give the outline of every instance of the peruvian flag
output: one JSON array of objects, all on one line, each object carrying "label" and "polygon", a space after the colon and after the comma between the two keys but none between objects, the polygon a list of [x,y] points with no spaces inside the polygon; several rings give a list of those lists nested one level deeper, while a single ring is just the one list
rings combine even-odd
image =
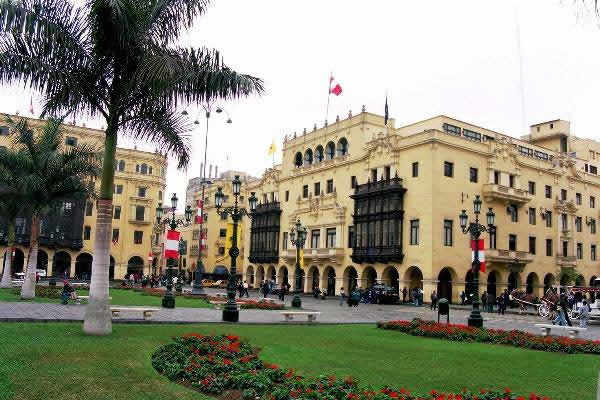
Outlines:
[{"label": "peruvian flag", "polygon": [[195,219],[195,223],[198,224],[202,224],[203,222],[203,200],[198,200],[197,203],[197,213]]},{"label": "peruvian flag", "polygon": [[206,231],[203,230],[201,233],[200,238],[200,250],[205,250],[206,248]]},{"label": "peruvian flag", "polygon": [[178,259],[179,253],[178,248],[180,236],[180,232],[173,230],[168,230],[166,239],[164,245],[165,250],[164,255],[166,259],[170,258],[174,259]]},{"label": "peruvian flag", "polygon": [[[478,258],[480,262],[480,269],[481,273],[486,271],[485,252],[484,240],[479,238],[478,243],[478,249],[479,247],[478,254]],[[474,262],[475,258],[475,240],[471,240],[472,256],[472,262]]]},{"label": "peruvian flag", "polygon": [[342,93],[342,89],[341,85],[337,82],[334,82],[334,78],[332,75],[330,78],[330,86],[329,93],[331,93],[337,96],[338,96]]}]

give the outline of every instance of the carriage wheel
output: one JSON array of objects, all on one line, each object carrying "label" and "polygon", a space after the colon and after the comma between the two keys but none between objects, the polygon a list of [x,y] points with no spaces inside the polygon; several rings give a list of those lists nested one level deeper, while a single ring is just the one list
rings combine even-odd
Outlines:
[{"label": "carriage wheel", "polygon": [[548,318],[550,315],[550,309],[547,304],[542,304],[538,309],[538,313],[541,317],[546,318]]}]

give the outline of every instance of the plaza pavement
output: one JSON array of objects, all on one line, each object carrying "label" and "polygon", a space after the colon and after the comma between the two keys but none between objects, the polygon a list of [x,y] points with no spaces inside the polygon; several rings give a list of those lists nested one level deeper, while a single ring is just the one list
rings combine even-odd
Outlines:
[{"label": "plaza pavement", "polygon": [[[387,305],[361,304],[357,307],[339,306],[339,300],[331,298],[327,300],[320,300],[307,296],[302,296],[302,308],[306,310],[319,311],[318,323],[336,324],[359,323],[374,323],[378,321],[401,320],[410,320],[416,317],[431,320],[437,320],[437,313],[430,310],[429,306],[417,307],[410,305]],[[63,305],[56,303],[0,302],[0,322],[77,322],[83,320],[85,305]],[[222,310],[212,309],[189,308],[177,307],[173,309],[161,309],[153,314],[152,318],[146,321],[142,319],[140,312],[132,313],[122,312],[120,317],[112,320],[117,323],[221,323]],[[512,313],[502,316],[495,313],[484,313],[484,327],[508,330],[516,329],[539,334],[539,330],[533,324],[548,322],[537,316],[529,315],[520,315]],[[264,310],[240,310],[240,323],[263,324],[284,324],[283,318],[278,311]],[[450,311],[450,323],[466,324],[470,309],[466,307],[453,307]],[[580,334],[581,338],[600,340],[600,323],[591,324],[587,331]],[[289,307],[293,296],[287,296],[285,303]],[[207,293],[223,292],[223,290],[206,289]],[[305,321],[305,317],[297,317],[298,322]],[[257,293],[253,292],[251,298],[257,299]],[[562,331],[556,334],[567,335]]]}]

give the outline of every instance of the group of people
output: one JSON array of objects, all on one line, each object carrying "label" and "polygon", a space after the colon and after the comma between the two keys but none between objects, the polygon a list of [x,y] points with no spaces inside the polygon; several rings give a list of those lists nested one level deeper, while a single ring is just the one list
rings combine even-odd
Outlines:
[{"label": "group of people", "polygon": [[414,306],[422,306],[423,304],[423,295],[424,293],[422,289],[417,287],[413,288],[409,291],[405,286],[401,291],[402,295],[402,302],[405,303],[407,302],[407,296],[409,302],[413,303]]},{"label": "group of people", "polygon": [[[556,314],[552,322],[553,324],[557,324],[561,326],[565,325],[572,326],[572,323],[570,319],[568,310],[575,308],[578,314],[579,322],[581,328],[586,328],[588,324],[591,310],[591,306],[588,302],[584,294],[580,292],[574,294],[570,293],[568,295],[565,293],[560,293],[559,300],[553,307],[552,312]],[[552,290],[556,292],[556,288],[552,288]]]}]

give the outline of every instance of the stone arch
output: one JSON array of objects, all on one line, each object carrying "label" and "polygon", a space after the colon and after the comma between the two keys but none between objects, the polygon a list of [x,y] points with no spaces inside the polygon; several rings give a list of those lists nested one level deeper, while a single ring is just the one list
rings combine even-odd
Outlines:
[{"label": "stone arch", "polygon": [[452,282],[456,280],[456,274],[451,267],[445,267],[440,270],[438,275],[437,294],[439,298],[445,298],[451,302],[453,297],[452,288]]},{"label": "stone arch", "polygon": [[128,260],[127,267],[127,275],[130,275],[132,273],[136,275],[141,275],[143,274],[144,262],[142,258],[142,257],[137,256],[133,256]]},{"label": "stone arch", "polygon": [[509,293],[513,290],[518,289],[521,287],[521,281],[520,274],[515,271],[511,271],[508,277],[507,284],[508,284],[507,289]]},{"label": "stone arch", "polygon": [[321,279],[321,286],[322,290],[326,290],[327,296],[331,296],[335,295],[336,289],[336,273],[334,268],[328,265],[323,271]]},{"label": "stone arch", "polygon": [[318,145],[315,150],[314,155],[314,161],[315,163],[319,163],[323,161],[325,156],[323,147],[322,145]]},{"label": "stone arch", "polygon": [[68,278],[70,274],[71,258],[70,254],[64,251],[59,251],[55,253],[54,260],[53,271],[54,269],[54,275],[58,277],[59,279]]},{"label": "stone arch", "polygon": [[554,274],[549,273],[545,275],[544,280],[544,294],[553,286],[555,285],[555,278]]},{"label": "stone arch", "polygon": [[48,255],[46,251],[42,249],[38,249],[37,264],[37,270],[42,270],[46,272],[47,274],[48,270]]},{"label": "stone arch", "polygon": [[348,154],[348,143],[347,138],[343,137],[338,141],[336,151],[337,152],[337,156],[344,156]]},{"label": "stone arch", "polygon": [[346,288],[346,293],[349,293],[355,289],[358,285],[358,274],[356,269],[352,266],[347,266],[343,274],[343,283],[345,290]]},{"label": "stone arch", "polygon": [[284,265],[279,268],[277,275],[277,281],[280,285],[284,283],[289,284],[289,272],[287,266]]},{"label": "stone arch", "polygon": [[87,280],[91,279],[92,267],[93,257],[88,253],[83,252],[79,254],[76,258],[75,271],[75,276],[79,279]]},{"label": "stone arch", "polygon": [[260,286],[265,279],[265,275],[264,268],[262,265],[260,265],[256,267],[255,282],[255,287],[261,288],[260,287]]},{"label": "stone arch", "polygon": [[125,162],[124,160],[120,160],[118,164],[118,171],[123,172],[125,169]]},{"label": "stone arch", "polygon": [[247,268],[246,273],[246,282],[248,283],[249,287],[254,287],[254,267],[251,265],[250,264]]},{"label": "stone arch", "polygon": [[13,274],[20,273],[24,272],[25,262],[25,256],[24,252],[20,248],[16,247],[14,249],[14,254],[12,262],[11,270]]},{"label": "stone arch", "polygon": [[399,274],[397,269],[393,266],[387,266],[383,271],[381,281],[384,285],[389,286],[399,291],[400,290],[399,285]]},{"label": "stone arch", "polygon": [[111,255],[110,254],[109,265],[109,280],[114,280],[115,266],[115,260],[113,256]]},{"label": "stone arch", "polygon": [[320,289],[320,283],[319,285],[320,277],[320,276],[318,268],[316,265],[313,265],[309,268],[308,273],[308,284],[307,291],[311,292],[313,291],[315,287]]},{"label": "stone arch", "polygon": [[418,288],[423,289],[423,275],[421,269],[416,266],[412,266],[406,270],[404,276],[404,281],[407,283],[409,291],[412,291],[413,288]]},{"label": "stone arch", "polygon": [[539,296],[539,278],[537,274],[534,272],[532,272],[527,275],[526,282],[526,293],[531,294],[535,296]]},{"label": "stone arch", "polygon": [[330,160],[334,158],[335,156],[335,146],[334,142],[331,141],[327,143],[325,150],[325,158],[326,160]]},{"label": "stone arch", "polygon": [[275,266],[272,265],[268,267],[266,273],[266,279],[271,280],[274,282],[278,281],[277,280],[277,275],[276,271]]},{"label": "stone arch", "polygon": [[299,168],[303,166],[303,157],[301,152],[297,152],[294,159],[294,166],[297,168]]},{"label": "stone arch", "polygon": [[371,287],[377,283],[377,273],[375,269],[371,266],[368,266],[363,269],[361,276],[361,286],[363,289],[367,289]]},{"label": "stone arch", "polygon": [[310,148],[306,150],[304,154],[304,165],[311,165],[313,162],[313,155],[312,148],[311,150]]},{"label": "stone arch", "polygon": [[580,287],[584,287],[585,285],[585,279],[583,275],[579,275],[576,279],[575,284],[575,286]]},{"label": "stone arch", "polygon": [[488,294],[493,294],[494,298],[498,297],[497,285],[498,279],[498,275],[497,271],[490,271],[487,278],[487,290]]}]

